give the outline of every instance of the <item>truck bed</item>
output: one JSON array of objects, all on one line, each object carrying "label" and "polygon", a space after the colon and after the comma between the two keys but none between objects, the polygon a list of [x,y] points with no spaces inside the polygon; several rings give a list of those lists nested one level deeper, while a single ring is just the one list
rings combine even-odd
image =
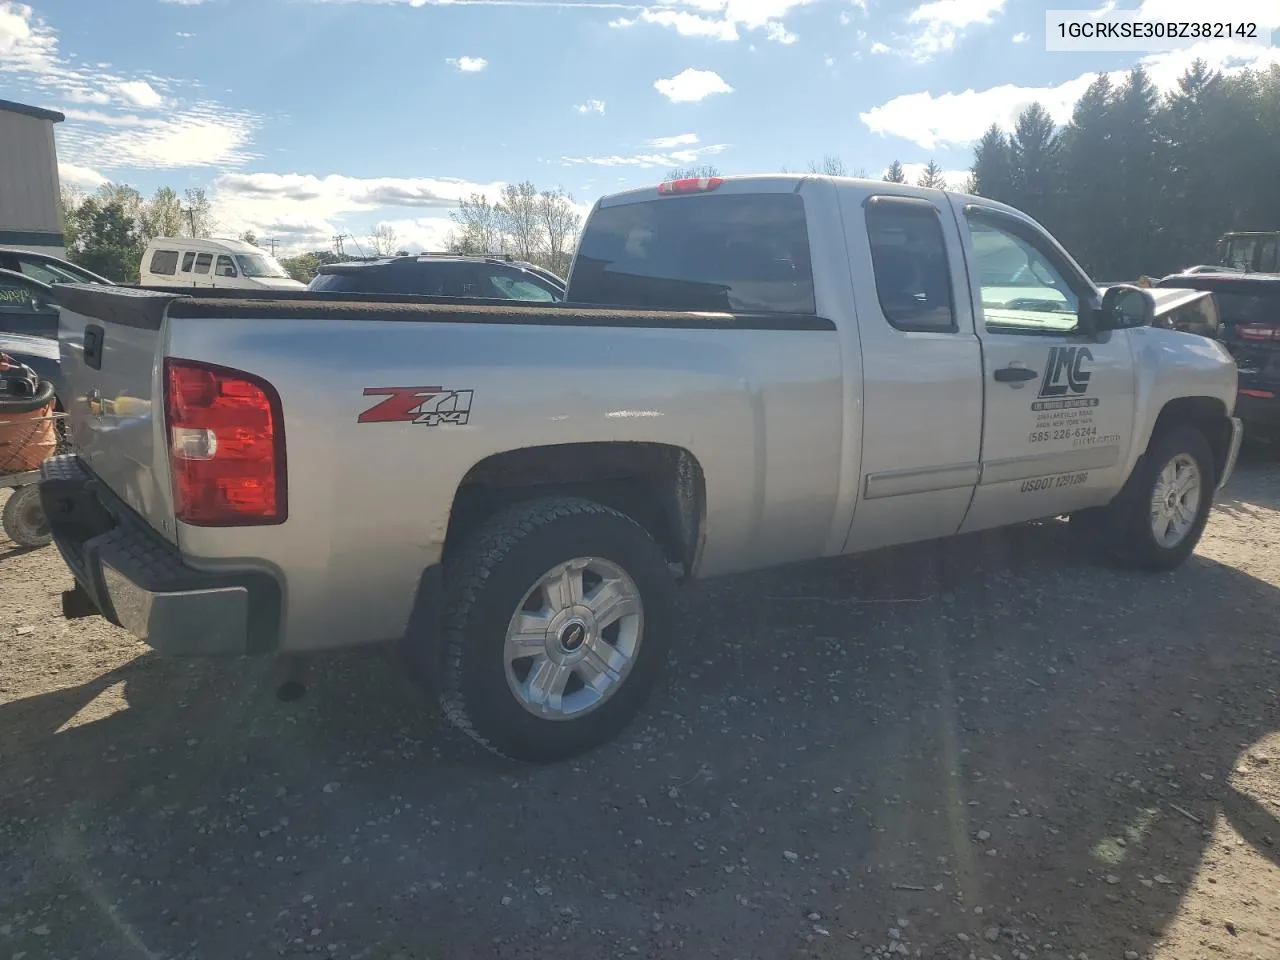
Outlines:
[{"label": "truck bed", "polygon": [[[694,467],[718,496],[707,507],[697,571],[707,575],[838,551],[847,531],[835,513],[845,417],[840,344],[834,322],[819,316],[693,312],[300,292],[251,296],[66,285],[59,288],[61,354],[73,443],[85,469],[201,574],[258,573],[278,578],[289,625],[282,649],[341,646],[402,636],[416,584],[425,569],[439,562],[461,490],[500,484],[513,454],[538,448],[566,480],[583,480],[576,467],[579,451],[604,444],[640,446]],[[176,519],[165,411],[165,361],[176,357],[243,372],[271,384],[279,394],[287,465],[287,517],[274,526],[196,526]],[[429,394],[434,414],[391,410],[388,397]],[[101,346],[93,367],[85,336]]]}]

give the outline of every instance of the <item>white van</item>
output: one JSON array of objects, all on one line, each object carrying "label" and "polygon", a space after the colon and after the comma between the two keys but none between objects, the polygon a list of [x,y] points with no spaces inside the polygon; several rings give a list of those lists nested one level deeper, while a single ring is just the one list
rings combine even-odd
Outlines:
[{"label": "white van", "polygon": [[292,279],[277,261],[258,247],[240,240],[160,237],[150,241],[143,256],[140,268],[140,285],[147,286],[290,290],[305,290],[305,285]]}]

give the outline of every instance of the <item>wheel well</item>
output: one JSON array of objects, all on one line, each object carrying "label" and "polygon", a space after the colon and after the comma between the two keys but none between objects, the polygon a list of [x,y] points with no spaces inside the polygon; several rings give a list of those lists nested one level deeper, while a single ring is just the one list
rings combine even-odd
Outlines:
[{"label": "wheel well", "polygon": [[669,562],[680,564],[686,576],[695,570],[700,549],[705,502],[705,487],[702,469],[694,456],[683,448],[657,443],[605,442],[563,444],[522,448],[493,455],[472,466],[459,485],[451,509],[444,553],[446,560],[478,525],[498,510],[513,503],[553,495],[573,495],[596,501],[625,513],[648,530],[662,548]]},{"label": "wheel well", "polygon": [[1183,397],[1170,400],[1161,411],[1152,431],[1152,439],[1163,431],[1177,425],[1193,426],[1204,434],[1213,452],[1216,476],[1220,477],[1225,467],[1231,439],[1231,429],[1226,408],[1221,400],[1209,397]]}]

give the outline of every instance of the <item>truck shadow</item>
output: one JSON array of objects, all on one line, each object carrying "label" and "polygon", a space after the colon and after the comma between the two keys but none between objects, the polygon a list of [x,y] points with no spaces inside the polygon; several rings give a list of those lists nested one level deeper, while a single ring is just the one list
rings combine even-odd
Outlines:
[{"label": "truck shadow", "polygon": [[[967,957],[961,934],[1006,956],[1036,943],[1039,956],[1148,954],[1205,871],[1219,822],[1229,823],[1268,864],[1279,865],[1280,822],[1253,786],[1280,758],[1263,740],[1280,730],[1276,586],[1201,554],[1172,575],[1144,576],[1089,565],[1058,522],[704,583],[688,592],[671,676],[647,713],[618,741],[572,763],[537,769],[490,760],[443,726],[393,660],[375,651],[316,659],[303,701],[279,704],[268,664],[178,662],[145,655],[85,685],[0,705],[0,818],[11,855],[0,860],[0,923],[17,916],[55,931],[50,938],[16,935],[15,949],[112,957],[181,953],[198,936],[201,955],[305,955],[330,942],[344,955],[434,957],[649,955],[793,955],[834,956],[884,943],[889,925],[912,947]],[[1280,499],[1271,477],[1253,473],[1237,485],[1222,511],[1276,511]],[[1258,934],[1238,915],[1239,931],[1203,930],[1231,955]],[[128,708],[84,719],[113,690]]]}]

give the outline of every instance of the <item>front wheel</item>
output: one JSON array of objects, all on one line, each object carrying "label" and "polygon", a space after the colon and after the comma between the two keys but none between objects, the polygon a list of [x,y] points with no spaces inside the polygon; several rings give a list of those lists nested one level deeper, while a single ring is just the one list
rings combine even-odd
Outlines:
[{"label": "front wheel", "polygon": [[1194,550],[1207,523],[1216,482],[1212,452],[1203,433],[1191,427],[1174,427],[1156,436],[1117,506],[1119,510],[1116,548],[1121,558],[1140,568],[1153,571],[1169,570],[1182,564]]},{"label": "front wheel", "polygon": [[592,501],[568,497],[533,501],[514,506],[489,519],[446,567],[442,707],[454,725],[494,752],[516,760],[547,762],[571,757],[615,737],[639,711],[656,682],[667,655],[674,607],[674,586],[663,553],[651,536],[630,517]]}]

